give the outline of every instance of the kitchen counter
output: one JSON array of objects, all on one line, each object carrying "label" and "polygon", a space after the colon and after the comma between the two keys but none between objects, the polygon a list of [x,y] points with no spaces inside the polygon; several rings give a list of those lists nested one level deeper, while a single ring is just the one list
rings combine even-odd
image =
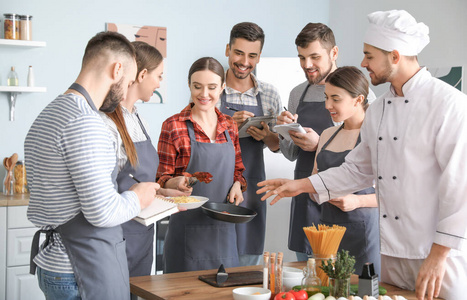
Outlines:
[{"label": "kitchen counter", "polygon": [[[134,277],[130,278],[130,287],[132,293],[144,299],[152,300],[171,299],[187,299],[194,300],[217,299],[233,299],[232,290],[240,286],[216,288],[198,279],[198,275],[213,274],[218,270],[205,270],[203,271],[197,271],[148,276]],[[394,286],[382,283],[381,286],[387,289],[387,295],[392,296],[396,295],[404,297],[409,300],[416,300],[415,293],[412,291],[403,290]],[[245,267],[229,268],[225,271],[229,273],[248,271],[262,271],[262,265]],[[305,267],[305,262],[295,262],[291,263],[283,263],[286,266],[301,268]],[[352,277],[352,283],[358,283],[358,276]],[[260,285],[251,285],[254,286],[262,286]]]},{"label": "kitchen counter", "polygon": [[16,194],[9,196],[4,195],[2,194],[4,193],[0,194],[0,207],[20,206],[27,206],[29,203],[29,193],[21,194]]}]

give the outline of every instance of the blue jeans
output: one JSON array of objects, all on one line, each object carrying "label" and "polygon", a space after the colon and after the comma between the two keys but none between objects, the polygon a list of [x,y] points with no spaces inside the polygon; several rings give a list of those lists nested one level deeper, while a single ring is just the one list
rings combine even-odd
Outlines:
[{"label": "blue jeans", "polygon": [[77,284],[75,280],[74,274],[66,273],[58,273],[45,270],[37,266],[37,274],[39,285],[45,296],[47,300],[81,300],[81,299]]}]

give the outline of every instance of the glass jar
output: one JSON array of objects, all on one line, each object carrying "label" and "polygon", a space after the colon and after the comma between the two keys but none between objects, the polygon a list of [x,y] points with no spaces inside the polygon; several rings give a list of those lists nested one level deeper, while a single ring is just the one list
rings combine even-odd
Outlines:
[{"label": "glass jar", "polygon": [[317,293],[321,292],[321,281],[316,272],[316,263],[314,258],[309,258],[307,262],[307,266],[303,270],[304,278],[302,279],[301,288],[307,292],[309,297]]},{"label": "glass jar", "polygon": [[327,263],[330,259],[332,262],[332,264],[334,264],[336,260],[336,255],[338,254],[315,254],[314,252],[313,257],[316,262],[316,271],[317,275],[321,281],[322,286],[328,286],[329,284],[329,278],[327,274],[320,268],[322,265],[323,260]]},{"label": "glass jar", "polygon": [[15,166],[14,171],[14,181],[15,179],[14,188],[14,193],[18,194],[27,193],[28,191],[27,187],[26,172],[25,165],[23,161],[18,161]]},{"label": "glass jar", "polygon": [[3,183],[3,194],[6,195],[13,195],[14,193],[15,178],[14,177],[13,170],[7,170]]},{"label": "glass jar", "polygon": [[342,297],[348,298],[350,295],[350,277],[345,279],[341,279],[329,278],[329,295],[335,297],[336,299]]},{"label": "glass jar", "polygon": [[19,16],[16,14],[4,14],[4,38],[7,39],[11,39],[16,40],[20,39],[19,24]]},{"label": "glass jar", "polygon": [[21,15],[19,16],[20,22],[20,39],[23,40],[32,40],[32,16],[30,15]]}]

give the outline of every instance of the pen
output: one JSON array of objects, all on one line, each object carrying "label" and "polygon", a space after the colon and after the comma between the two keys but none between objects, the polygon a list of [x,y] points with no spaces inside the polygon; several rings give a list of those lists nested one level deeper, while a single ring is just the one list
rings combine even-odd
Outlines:
[{"label": "pen", "polygon": [[130,177],[138,183],[140,183],[140,181],[130,173],[129,176]]},{"label": "pen", "polygon": [[[283,107],[285,111],[287,111],[289,110],[284,106]],[[292,120],[295,124],[296,120],[292,118]]]},{"label": "pen", "polygon": [[224,107],[229,110],[231,110],[237,112],[240,110],[233,108],[232,108],[228,106]]}]

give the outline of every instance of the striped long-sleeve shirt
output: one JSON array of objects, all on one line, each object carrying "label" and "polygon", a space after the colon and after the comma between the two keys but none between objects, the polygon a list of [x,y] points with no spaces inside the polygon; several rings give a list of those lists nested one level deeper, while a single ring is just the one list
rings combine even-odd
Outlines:
[{"label": "striped long-sleeve shirt", "polygon": [[[91,224],[98,227],[112,227],[128,221],[139,213],[140,207],[136,193],[129,191],[118,195],[111,178],[116,163],[115,148],[108,130],[98,113],[92,109],[84,98],[73,94],[66,94],[58,97],[53,101],[40,113],[27,134],[24,146],[27,175],[30,192],[30,201],[28,209],[28,219],[35,225],[43,229],[51,229],[69,221],[81,211]],[[39,252],[34,260],[39,267],[50,271],[62,273],[73,273],[70,262],[58,233],[55,233],[53,242]]]}]

